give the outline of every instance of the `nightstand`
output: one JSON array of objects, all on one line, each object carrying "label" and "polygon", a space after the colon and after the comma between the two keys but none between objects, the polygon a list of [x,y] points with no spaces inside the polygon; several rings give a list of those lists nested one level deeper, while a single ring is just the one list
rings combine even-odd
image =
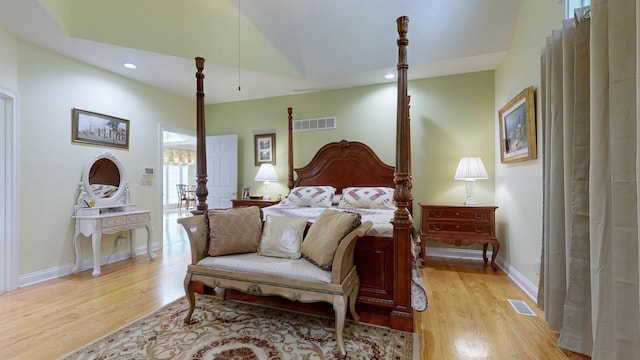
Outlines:
[{"label": "nightstand", "polygon": [[486,253],[488,244],[492,245],[492,250],[491,266],[494,272],[498,270],[495,260],[499,251],[499,243],[495,234],[495,214],[496,206],[482,206],[466,205],[462,206],[426,205],[420,204],[422,212],[421,246],[422,256],[426,259],[425,242],[429,239],[459,246],[477,243],[483,244],[483,258],[486,264],[488,260]]},{"label": "nightstand", "polygon": [[241,207],[257,206],[263,208],[269,206],[278,204],[281,201],[277,200],[252,199],[244,198],[239,199],[231,199],[232,207],[236,208]]}]

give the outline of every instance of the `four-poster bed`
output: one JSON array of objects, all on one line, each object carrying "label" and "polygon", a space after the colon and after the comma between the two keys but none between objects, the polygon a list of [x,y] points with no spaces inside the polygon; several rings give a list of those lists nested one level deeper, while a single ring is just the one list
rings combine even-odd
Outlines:
[{"label": "four-poster bed", "polygon": [[[387,187],[393,189],[393,201],[395,206],[389,219],[392,226],[387,235],[369,234],[357,241],[355,259],[361,282],[358,303],[371,307],[388,318],[387,322],[391,328],[409,331],[413,331],[412,285],[415,276],[412,270],[415,227],[411,218],[412,199],[411,195],[409,103],[407,92],[407,57],[406,53],[408,17],[399,17],[397,21],[398,38],[397,122],[395,167],[383,163],[370,147],[362,143],[344,140],[327,144],[320,149],[306,166],[294,169],[293,153],[292,108],[288,109],[289,130],[288,147],[288,189],[306,186],[333,186],[339,195],[346,187]],[[196,196],[199,202],[194,213],[201,214],[207,210],[206,176],[204,141],[204,118],[202,82],[203,59],[196,58],[198,86],[197,96],[198,144],[197,151],[198,167]]]}]

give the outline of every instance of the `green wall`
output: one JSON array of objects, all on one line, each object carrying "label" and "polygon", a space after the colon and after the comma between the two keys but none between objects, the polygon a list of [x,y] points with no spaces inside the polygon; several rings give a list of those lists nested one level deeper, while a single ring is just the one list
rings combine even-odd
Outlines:
[{"label": "green wall", "polygon": [[[20,251],[19,276],[33,274],[52,269],[66,269],[74,260],[73,240],[74,230],[73,210],[78,194],[78,188],[85,162],[102,151],[110,151],[123,163],[131,191],[132,200],[139,208],[152,210],[152,224],[154,228],[154,248],[160,248],[162,243],[162,215],[159,125],[165,125],[186,128],[192,125],[195,114],[194,102],[176,96],[54,53],[28,43],[17,41],[17,89],[11,89],[19,94],[19,148],[18,153],[19,175],[19,245]],[[119,117],[130,120],[130,142],[128,150],[71,143],[71,111],[73,107]],[[151,166],[158,170],[150,185],[141,185],[142,166]],[[102,255],[106,256],[113,251],[113,240],[117,234],[103,236]],[[83,260],[91,258],[91,238],[83,240]],[[136,246],[143,246],[146,241],[146,231],[137,229]]]},{"label": "green wall", "polygon": [[[496,213],[497,235],[501,243],[500,256],[525,277],[529,283],[529,288],[537,288],[539,277],[535,269],[536,260],[540,259],[542,244],[542,217],[543,195],[542,188],[543,156],[542,127],[540,121],[540,102],[537,100],[536,109],[538,159],[511,164],[501,164],[498,145],[496,142],[496,204],[499,208]],[[540,56],[546,37],[551,35],[551,30],[563,27],[561,23],[563,4],[553,0],[520,0],[519,10],[510,50],[496,70],[495,91],[496,96],[495,113],[526,87],[534,86],[537,98],[540,87]],[[494,136],[499,137],[497,128]]]},{"label": "green wall", "polygon": [[[246,186],[261,192],[263,186],[253,180],[258,169],[254,164],[253,135],[263,133],[276,133],[276,169],[280,181],[271,184],[271,197],[287,193],[287,108],[292,106],[294,119],[303,119],[336,116],[338,129],[294,132],[295,167],[299,167],[307,163],[318,149],[327,142],[340,140],[361,141],[370,145],[385,162],[393,165],[395,161],[395,148],[397,88],[395,83],[387,84],[264,99],[211,105],[206,107],[206,131],[208,135],[237,134],[239,143],[239,189]],[[480,204],[493,204],[494,194],[493,168],[494,150],[494,71],[486,71],[465,74],[409,81],[408,91],[411,96],[411,114],[414,214],[419,215],[418,203],[461,204],[465,196],[463,182],[452,179],[459,159],[463,155],[482,156],[491,179],[477,182],[476,196]]]}]

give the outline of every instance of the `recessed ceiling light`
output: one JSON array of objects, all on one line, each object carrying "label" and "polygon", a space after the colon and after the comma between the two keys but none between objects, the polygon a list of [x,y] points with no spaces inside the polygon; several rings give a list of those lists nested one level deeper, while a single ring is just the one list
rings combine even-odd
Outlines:
[{"label": "recessed ceiling light", "polygon": [[384,75],[385,79],[391,79],[395,77],[395,75],[391,73],[388,73]]},{"label": "recessed ceiling light", "polygon": [[135,69],[138,67],[135,64],[131,63],[124,63],[124,67],[125,67],[129,69]]}]

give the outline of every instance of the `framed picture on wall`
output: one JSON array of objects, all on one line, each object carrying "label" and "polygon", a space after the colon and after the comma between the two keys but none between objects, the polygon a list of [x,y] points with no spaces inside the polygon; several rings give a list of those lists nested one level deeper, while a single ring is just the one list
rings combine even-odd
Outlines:
[{"label": "framed picture on wall", "polygon": [[534,102],[534,88],[532,86],[523,90],[503,107],[499,111],[500,144],[501,150],[500,154],[502,163],[510,163],[534,159],[537,157],[536,148],[535,105]]},{"label": "framed picture on wall", "polygon": [[130,124],[129,120],[119,118],[107,115],[79,109],[73,107],[72,112],[72,142],[106,146],[129,149],[129,134]]},{"label": "framed picture on wall", "polygon": [[270,134],[266,134],[254,135],[255,159],[255,165],[259,166],[262,164],[276,164],[275,157],[275,133]]}]

